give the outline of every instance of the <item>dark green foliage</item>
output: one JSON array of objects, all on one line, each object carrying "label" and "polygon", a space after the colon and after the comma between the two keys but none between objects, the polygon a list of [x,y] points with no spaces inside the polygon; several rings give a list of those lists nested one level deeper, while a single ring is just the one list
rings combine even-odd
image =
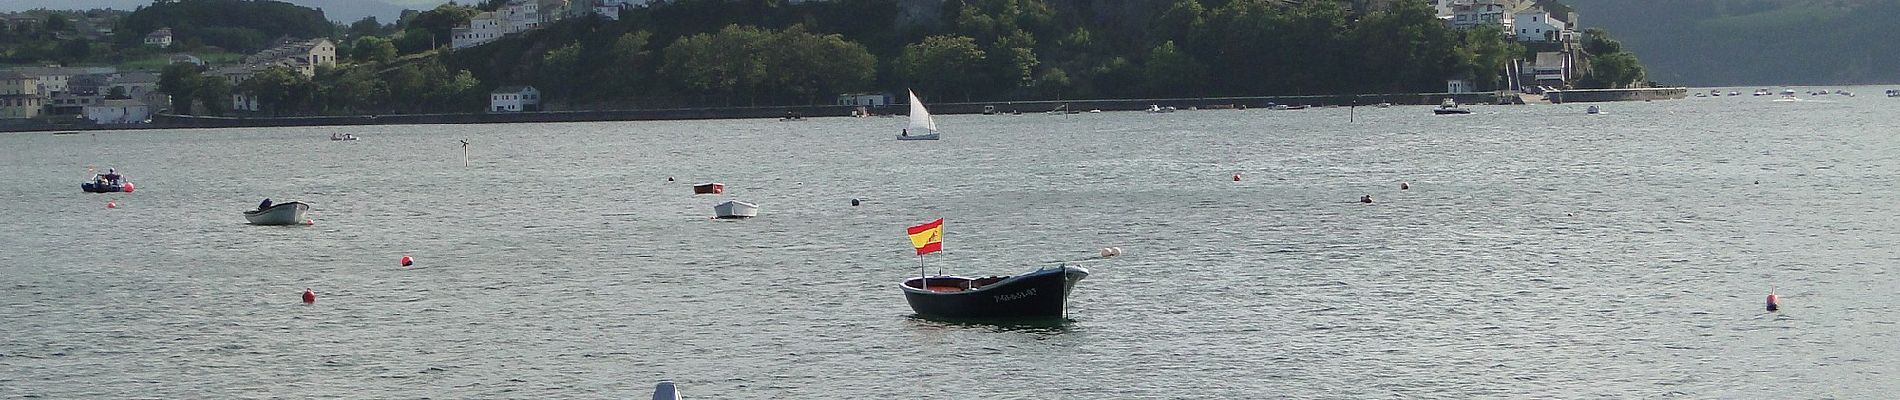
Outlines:
[{"label": "dark green foliage", "polygon": [[126,16],[115,31],[116,42],[122,46],[139,46],[145,35],[160,28],[172,28],[175,43],[190,41],[237,52],[250,53],[268,47],[274,39],[284,36],[303,39],[333,36],[335,26],[324,17],[322,11],[276,1],[215,0],[158,1]]}]

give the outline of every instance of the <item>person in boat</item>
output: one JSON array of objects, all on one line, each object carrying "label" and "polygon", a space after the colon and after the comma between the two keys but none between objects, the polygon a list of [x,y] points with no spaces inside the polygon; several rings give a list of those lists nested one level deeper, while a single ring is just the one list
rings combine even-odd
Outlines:
[{"label": "person in boat", "polygon": [[265,198],[258,206],[258,210],[264,210],[269,208],[272,206],[272,202],[269,198]]},{"label": "person in boat", "polygon": [[116,174],[116,170],[109,168],[107,173],[100,176],[104,183],[119,184],[123,176]]}]

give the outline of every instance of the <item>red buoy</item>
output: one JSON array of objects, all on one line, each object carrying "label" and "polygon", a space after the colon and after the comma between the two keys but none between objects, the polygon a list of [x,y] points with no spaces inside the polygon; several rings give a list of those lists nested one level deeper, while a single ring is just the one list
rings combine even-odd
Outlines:
[{"label": "red buoy", "polygon": [[134,184],[130,183],[131,182],[127,182],[123,184],[122,191],[128,193],[134,192],[135,188]]},{"label": "red buoy", "polygon": [[1766,298],[1766,310],[1770,312],[1774,312],[1778,311],[1779,305],[1778,295],[1772,292]]},{"label": "red buoy", "polygon": [[399,260],[400,265],[406,267],[413,265],[413,259],[407,255],[403,255]]},{"label": "red buoy", "polygon": [[1236,182],[1241,181],[1241,175],[1239,172],[1235,172],[1232,176],[1232,180]]},{"label": "red buoy", "polygon": [[305,225],[314,225],[314,220],[312,219],[307,219],[304,222]]},{"label": "red buoy", "polygon": [[106,208],[111,209],[115,209],[116,207],[116,203],[111,201],[109,201],[106,206]]},{"label": "red buoy", "polygon": [[303,303],[310,304],[315,302],[316,296],[314,292],[310,289],[306,287],[306,291],[301,294]]}]

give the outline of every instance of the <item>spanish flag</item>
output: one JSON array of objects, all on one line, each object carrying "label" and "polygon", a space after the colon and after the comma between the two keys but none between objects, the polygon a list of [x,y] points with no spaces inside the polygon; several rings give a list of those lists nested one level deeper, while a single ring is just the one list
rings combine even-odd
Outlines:
[{"label": "spanish flag", "polygon": [[908,228],[908,234],[918,255],[941,251],[942,228],[943,220],[940,218],[931,222],[914,226]]}]

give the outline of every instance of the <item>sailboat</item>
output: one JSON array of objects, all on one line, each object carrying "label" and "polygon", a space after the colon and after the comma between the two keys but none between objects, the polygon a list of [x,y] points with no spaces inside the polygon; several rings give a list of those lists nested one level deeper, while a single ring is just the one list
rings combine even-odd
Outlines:
[{"label": "sailboat", "polygon": [[939,140],[939,134],[935,122],[923,104],[918,98],[913,91],[909,91],[909,124],[896,139],[901,140]]}]

